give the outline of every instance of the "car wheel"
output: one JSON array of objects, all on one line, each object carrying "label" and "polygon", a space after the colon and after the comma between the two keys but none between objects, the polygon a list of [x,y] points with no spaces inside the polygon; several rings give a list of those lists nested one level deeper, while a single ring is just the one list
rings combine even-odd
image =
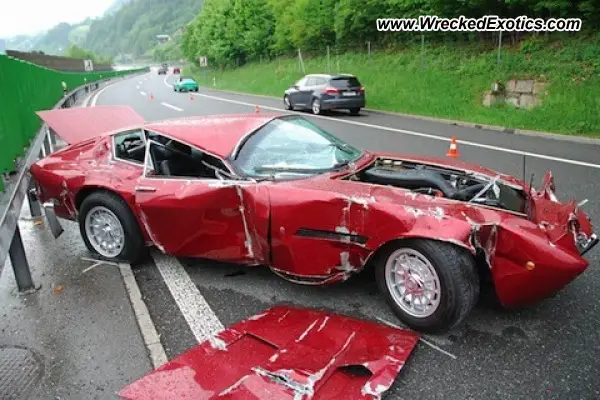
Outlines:
[{"label": "car wheel", "polygon": [[348,111],[350,111],[350,114],[354,116],[359,115],[360,111],[360,108],[352,108]]},{"label": "car wheel", "polygon": [[285,110],[293,110],[293,105],[292,107],[291,101],[288,95],[285,95],[283,99],[284,106]]},{"label": "car wheel", "polygon": [[311,106],[311,110],[314,115],[318,115],[321,114],[321,104],[319,99],[315,98],[312,103]]},{"label": "car wheel", "polygon": [[406,240],[388,248],[376,261],[376,279],[380,290],[399,319],[414,329],[427,332],[438,332],[448,330],[460,324],[476,304],[479,294],[479,281],[473,257],[467,250],[449,243],[429,240]]},{"label": "car wheel", "polygon": [[105,259],[115,261],[125,261],[133,263],[140,259],[145,249],[143,237],[136,220],[128,205],[117,195],[104,191],[98,191],[92,193],[84,199],[79,210],[79,221],[80,231],[86,246],[89,250]]}]

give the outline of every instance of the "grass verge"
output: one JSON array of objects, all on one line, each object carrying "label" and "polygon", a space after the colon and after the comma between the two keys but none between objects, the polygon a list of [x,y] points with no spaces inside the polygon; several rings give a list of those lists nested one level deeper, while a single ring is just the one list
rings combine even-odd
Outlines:
[{"label": "grass verge", "polygon": [[[549,41],[539,37],[530,39],[517,46],[503,48],[501,62],[497,64],[497,53],[495,49],[478,45],[444,45],[427,47],[424,53],[416,46],[390,52],[373,52],[370,59],[366,53],[347,53],[331,57],[329,63],[325,55],[304,59],[305,73],[345,72],[357,75],[367,90],[367,108],[502,126],[509,128],[543,131],[579,136],[600,137],[600,34],[595,37],[565,39],[560,41]],[[296,57],[281,57],[268,62],[251,63],[239,68],[208,71],[204,73],[192,66],[191,72],[201,85],[222,89],[281,97],[285,89],[303,76]],[[497,80],[505,81],[516,78],[545,80],[547,84],[541,105],[531,110],[522,110],[504,104],[488,108],[482,105],[483,93]]]}]

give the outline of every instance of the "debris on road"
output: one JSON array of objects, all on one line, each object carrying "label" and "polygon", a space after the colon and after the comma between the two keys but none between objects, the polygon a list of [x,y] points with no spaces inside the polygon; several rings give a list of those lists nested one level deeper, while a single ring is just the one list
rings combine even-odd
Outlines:
[{"label": "debris on road", "polygon": [[211,340],[207,340],[123,389],[118,395],[125,400],[153,400],[181,398],[206,399],[229,398],[252,399],[379,399],[382,393],[388,390],[419,340],[419,333],[321,311],[281,306],[276,306],[258,315],[246,319],[223,331]]}]

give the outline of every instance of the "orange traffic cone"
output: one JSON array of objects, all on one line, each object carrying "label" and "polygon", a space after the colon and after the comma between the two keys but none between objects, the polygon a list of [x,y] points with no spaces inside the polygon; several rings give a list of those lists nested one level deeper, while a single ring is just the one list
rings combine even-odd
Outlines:
[{"label": "orange traffic cone", "polygon": [[154,98],[153,93],[150,93],[150,100],[154,100]]},{"label": "orange traffic cone", "polygon": [[194,97],[191,93],[190,95],[190,100],[193,101],[194,99]]},{"label": "orange traffic cone", "polygon": [[260,113],[260,110],[258,105],[255,105],[255,113],[258,114]]},{"label": "orange traffic cone", "polygon": [[460,156],[457,145],[457,142],[456,137],[452,137],[451,140],[450,146],[448,151],[446,154],[447,157],[459,158]]}]

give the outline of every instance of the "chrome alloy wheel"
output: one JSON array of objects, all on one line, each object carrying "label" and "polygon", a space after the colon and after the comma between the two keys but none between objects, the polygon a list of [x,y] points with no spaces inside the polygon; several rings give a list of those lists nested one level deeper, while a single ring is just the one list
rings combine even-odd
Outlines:
[{"label": "chrome alloy wheel", "polygon": [[441,284],[437,273],[429,260],[419,251],[409,248],[400,248],[392,253],[386,261],[385,270],[385,280],[389,291],[397,305],[406,313],[417,318],[426,318],[433,314],[439,307],[441,295]]},{"label": "chrome alloy wheel", "polygon": [[85,218],[85,222],[84,226],[87,237],[94,250],[104,257],[113,258],[119,255],[123,250],[125,243],[125,235],[123,227],[117,216],[109,209],[103,206],[94,206],[88,213]]}]

